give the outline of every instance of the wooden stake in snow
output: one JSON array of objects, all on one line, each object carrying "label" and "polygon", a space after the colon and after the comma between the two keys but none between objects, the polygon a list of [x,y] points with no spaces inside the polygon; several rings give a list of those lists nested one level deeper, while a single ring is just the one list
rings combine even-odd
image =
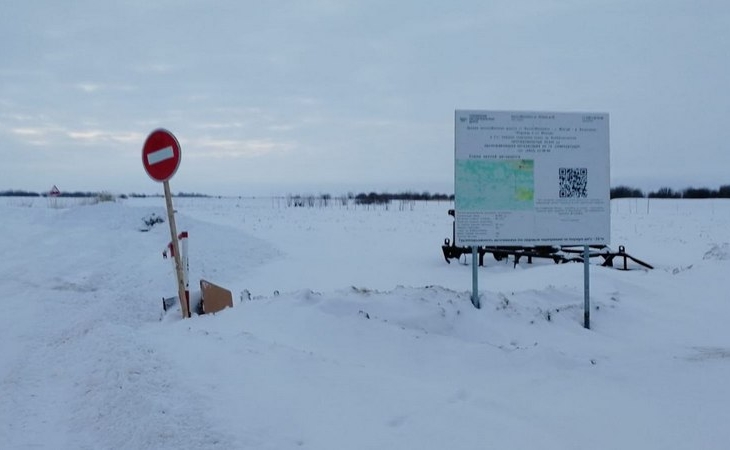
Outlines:
[{"label": "wooden stake in snow", "polygon": [[172,254],[174,258],[176,275],[178,287],[178,294],[183,318],[189,318],[191,315],[189,305],[189,300],[185,286],[185,279],[183,271],[175,221],[174,218],[174,212],[169,184],[167,180],[163,182],[167,210],[168,220],[170,225],[171,241],[173,248]]}]

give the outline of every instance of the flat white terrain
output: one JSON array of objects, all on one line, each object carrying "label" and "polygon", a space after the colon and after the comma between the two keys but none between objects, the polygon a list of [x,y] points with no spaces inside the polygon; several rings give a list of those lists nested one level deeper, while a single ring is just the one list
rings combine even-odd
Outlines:
[{"label": "flat white terrain", "polygon": [[597,258],[591,262],[591,330],[583,329],[583,264],[494,260],[488,255],[478,271],[482,309],[471,306],[471,258],[446,264],[439,247],[451,234],[450,202],[392,203],[388,208],[334,204],[309,208],[287,207],[286,199],[175,199],[178,230],[189,232],[191,290],[195,297],[201,277],[233,291],[234,308],[182,321],[177,310],[162,315],[162,298],[177,295],[172,266],[161,254],[170,238],[167,222],[140,232],[151,213],[165,217],[163,198],[132,199],[92,205],[68,200],[2,198],[0,202],[0,288],[3,310],[0,316],[0,447],[11,449],[561,449],[726,449],[730,440],[730,327],[730,201],[717,200],[624,200],[612,202],[612,249],[624,244],[628,253],[656,266],[651,271],[632,264],[630,272],[601,267]]}]

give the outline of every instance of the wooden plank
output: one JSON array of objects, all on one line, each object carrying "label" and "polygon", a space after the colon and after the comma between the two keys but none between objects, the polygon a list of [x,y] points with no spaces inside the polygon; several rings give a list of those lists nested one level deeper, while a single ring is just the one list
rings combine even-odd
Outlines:
[{"label": "wooden plank", "polygon": [[231,291],[207,281],[201,279],[200,283],[201,293],[202,310],[205,314],[218,312],[228,307],[233,307],[232,295]]}]

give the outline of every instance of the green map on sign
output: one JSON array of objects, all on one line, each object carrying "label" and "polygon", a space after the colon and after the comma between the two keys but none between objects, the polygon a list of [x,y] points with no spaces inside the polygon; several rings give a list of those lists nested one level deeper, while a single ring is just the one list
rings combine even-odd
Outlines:
[{"label": "green map on sign", "polygon": [[485,161],[481,160],[455,160],[455,193],[456,209],[464,211],[520,211],[534,209],[534,160]]}]

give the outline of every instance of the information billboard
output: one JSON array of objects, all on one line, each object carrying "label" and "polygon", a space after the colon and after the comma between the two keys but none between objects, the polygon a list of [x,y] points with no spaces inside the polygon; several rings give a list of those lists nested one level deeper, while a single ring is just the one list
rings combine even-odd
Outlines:
[{"label": "information billboard", "polygon": [[455,198],[456,244],[462,246],[608,245],[610,241],[610,185],[609,118],[607,113],[578,113],[457,110],[455,114]]}]

